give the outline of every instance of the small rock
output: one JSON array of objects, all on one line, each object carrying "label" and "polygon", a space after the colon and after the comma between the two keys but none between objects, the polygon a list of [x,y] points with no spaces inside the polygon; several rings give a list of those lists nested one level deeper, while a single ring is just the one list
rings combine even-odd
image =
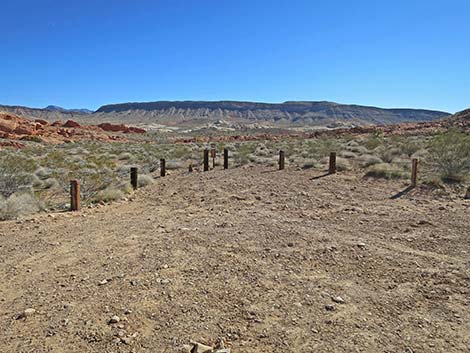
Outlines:
[{"label": "small rock", "polygon": [[132,341],[132,337],[123,337],[122,339],[121,337],[121,342],[122,342],[127,345],[130,345]]},{"label": "small rock", "polygon": [[326,306],[325,304],[325,309],[328,311],[333,311],[335,310],[335,306],[331,304],[327,304]]},{"label": "small rock", "polygon": [[342,297],[338,296],[334,297],[331,299],[336,303],[340,304],[344,304],[345,302],[345,301]]},{"label": "small rock", "polygon": [[28,308],[24,310],[19,316],[19,318],[26,318],[31,316],[35,314],[36,312],[36,310],[32,308]]},{"label": "small rock", "polygon": [[365,248],[366,246],[367,245],[363,242],[358,242],[357,245],[359,248]]},{"label": "small rock", "polygon": [[102,285],[104,285],[108,283],[108,281],[109,280],[105,279],[101,281],[97,284],[101,286]]},{"label": "small rock", "polygon": [[196,342],[192,342],[193,346],[191,350],[191,353],[205,353],[212,352],[213,350],[213,348],[209,346]]},{"label": "small rock", "polygon": [[114,316],[113,315],[109,321],[109,324],[115,324],[119,322],[120,322],[120,320],[119,316],[115,315]]},{"label": "small rock", "polygon": [[192,345],[188,345],[186,344],[182,346],[180,350],[181,353],[191,353],[191,351],[193,347]]}]

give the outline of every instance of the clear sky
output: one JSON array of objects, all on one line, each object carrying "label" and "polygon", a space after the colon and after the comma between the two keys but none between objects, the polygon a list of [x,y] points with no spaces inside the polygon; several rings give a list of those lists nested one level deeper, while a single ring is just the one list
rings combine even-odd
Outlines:
[{"label": "clear sky", "polygon": [[41,107],[51,104],[72,108],[86,108],[95,109],[104,104],[135,101],[176,100],[241,100],[275,102],[290,100],[322,100],[388,107],[410,107],[435,109],[453,112],[470,107],[470,0],[331,0],[327,1],[305,0],[106,0],[0,0],[0,104],[21,105]]}]

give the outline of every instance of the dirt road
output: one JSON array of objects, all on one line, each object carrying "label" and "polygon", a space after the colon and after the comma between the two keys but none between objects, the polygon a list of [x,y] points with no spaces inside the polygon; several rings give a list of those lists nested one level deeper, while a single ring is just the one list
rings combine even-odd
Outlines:
[{"label": "dirt road", "polygon": [[175,174],[157,180],[154,185],[137,191],[132,200],[74,213],[36,216],[20,222],[0,222],[0,352],[179,352],[192,339],[214,346],[221,338],[232,352],[407,352],[470,352],[470,202],[454,196],[442,197],[420,188],[393,200],[389,197],[406,188],[404,182],[366,179],[353,173],[341,174],[312,179],[322,172],[292,170],[276,171],[254,167],[245,167],[227,171],[218,170],[207,173]]}]

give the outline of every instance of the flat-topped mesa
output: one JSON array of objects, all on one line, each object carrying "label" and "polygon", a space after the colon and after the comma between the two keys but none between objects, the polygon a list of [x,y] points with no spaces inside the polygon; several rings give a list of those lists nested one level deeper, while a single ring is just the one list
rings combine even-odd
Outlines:
[{"label": "flat-topped mesa", "polygon": [[155,101],[157,102],[128,103],[105,105],[101,107],[95,112],[94,116],[104,118],[108,116],[118,116],[123,119],[128,119],[136,122],[164,121],[211,120],[216,121],[222,119],[226,120],[235,119],[241,119],[260,122],[264,121],[295,124],[322,125],[338,122],[344,122],[350,125],[390,124],[408,121],[413,122],[436,120],[451,115],[447,112],[418,109],[384,109],[375,107],[341,104],[330,102],[298,102],[290,101],[282,103],[271,103],[224,101]]}]

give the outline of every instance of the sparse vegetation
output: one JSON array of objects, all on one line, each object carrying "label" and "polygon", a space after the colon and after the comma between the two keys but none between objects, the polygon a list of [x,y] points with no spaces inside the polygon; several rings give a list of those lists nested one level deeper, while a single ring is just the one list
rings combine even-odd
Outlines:
[{"label": "sparse vegetation", "polygon": [[462,182],[470,171],[470,136],[454,129],[435,136],[430,143],[429,149],[430,153],[430,161],[440,174],[441,179],[445,182]]},{"label": "sparse vegetation", "polygon": [[[68,208],[69,179],[79,179],[81,183],[82,204],[86,205],[102,201],[106,202],[121,199],[129,192],[129,172],[132,165],[139,168],[139,186],[151,185],[154,176],[159,175],[161,157],[165,158],[167,171],[187,169],[190,163],[196,168],[201,167],[203,149],[212,147],[205,143],[172,144],[140,142],[112,143],[92,142],[72,143],[55,146],[32,144],[21,150],[5,150],[0,159],[0,192],[3,204],[14,194],[20,191],[29,195],[49,210]],[[223,147],[230,151],[230,166],[235,167],[250,163],[270,167],[277,167],[279,150],[285,150],[287,167],[324,170],[328,163],[328,154],[333,151],[337,152],[337,171],[361,170],[366,176],[390,179],[408,177],[412,158],[420,158],[420,177],[424,180],[434,180],[438,176],[445,181],[463,181],[469,170],[469,137],[457,131],[451,131],[431,138],[420,136],[385,137],[378,131],[369,136],[363,137],[348,135],[341,137],[325,137],[310,139],[295,139],[230,142],[213,144],[218,150],[216,165],[220,166]],[[11,216],[17,208],[18,214],[26,214],[21,207],[8,207]],[[36,211],[42,207],[33,207]]]}]

